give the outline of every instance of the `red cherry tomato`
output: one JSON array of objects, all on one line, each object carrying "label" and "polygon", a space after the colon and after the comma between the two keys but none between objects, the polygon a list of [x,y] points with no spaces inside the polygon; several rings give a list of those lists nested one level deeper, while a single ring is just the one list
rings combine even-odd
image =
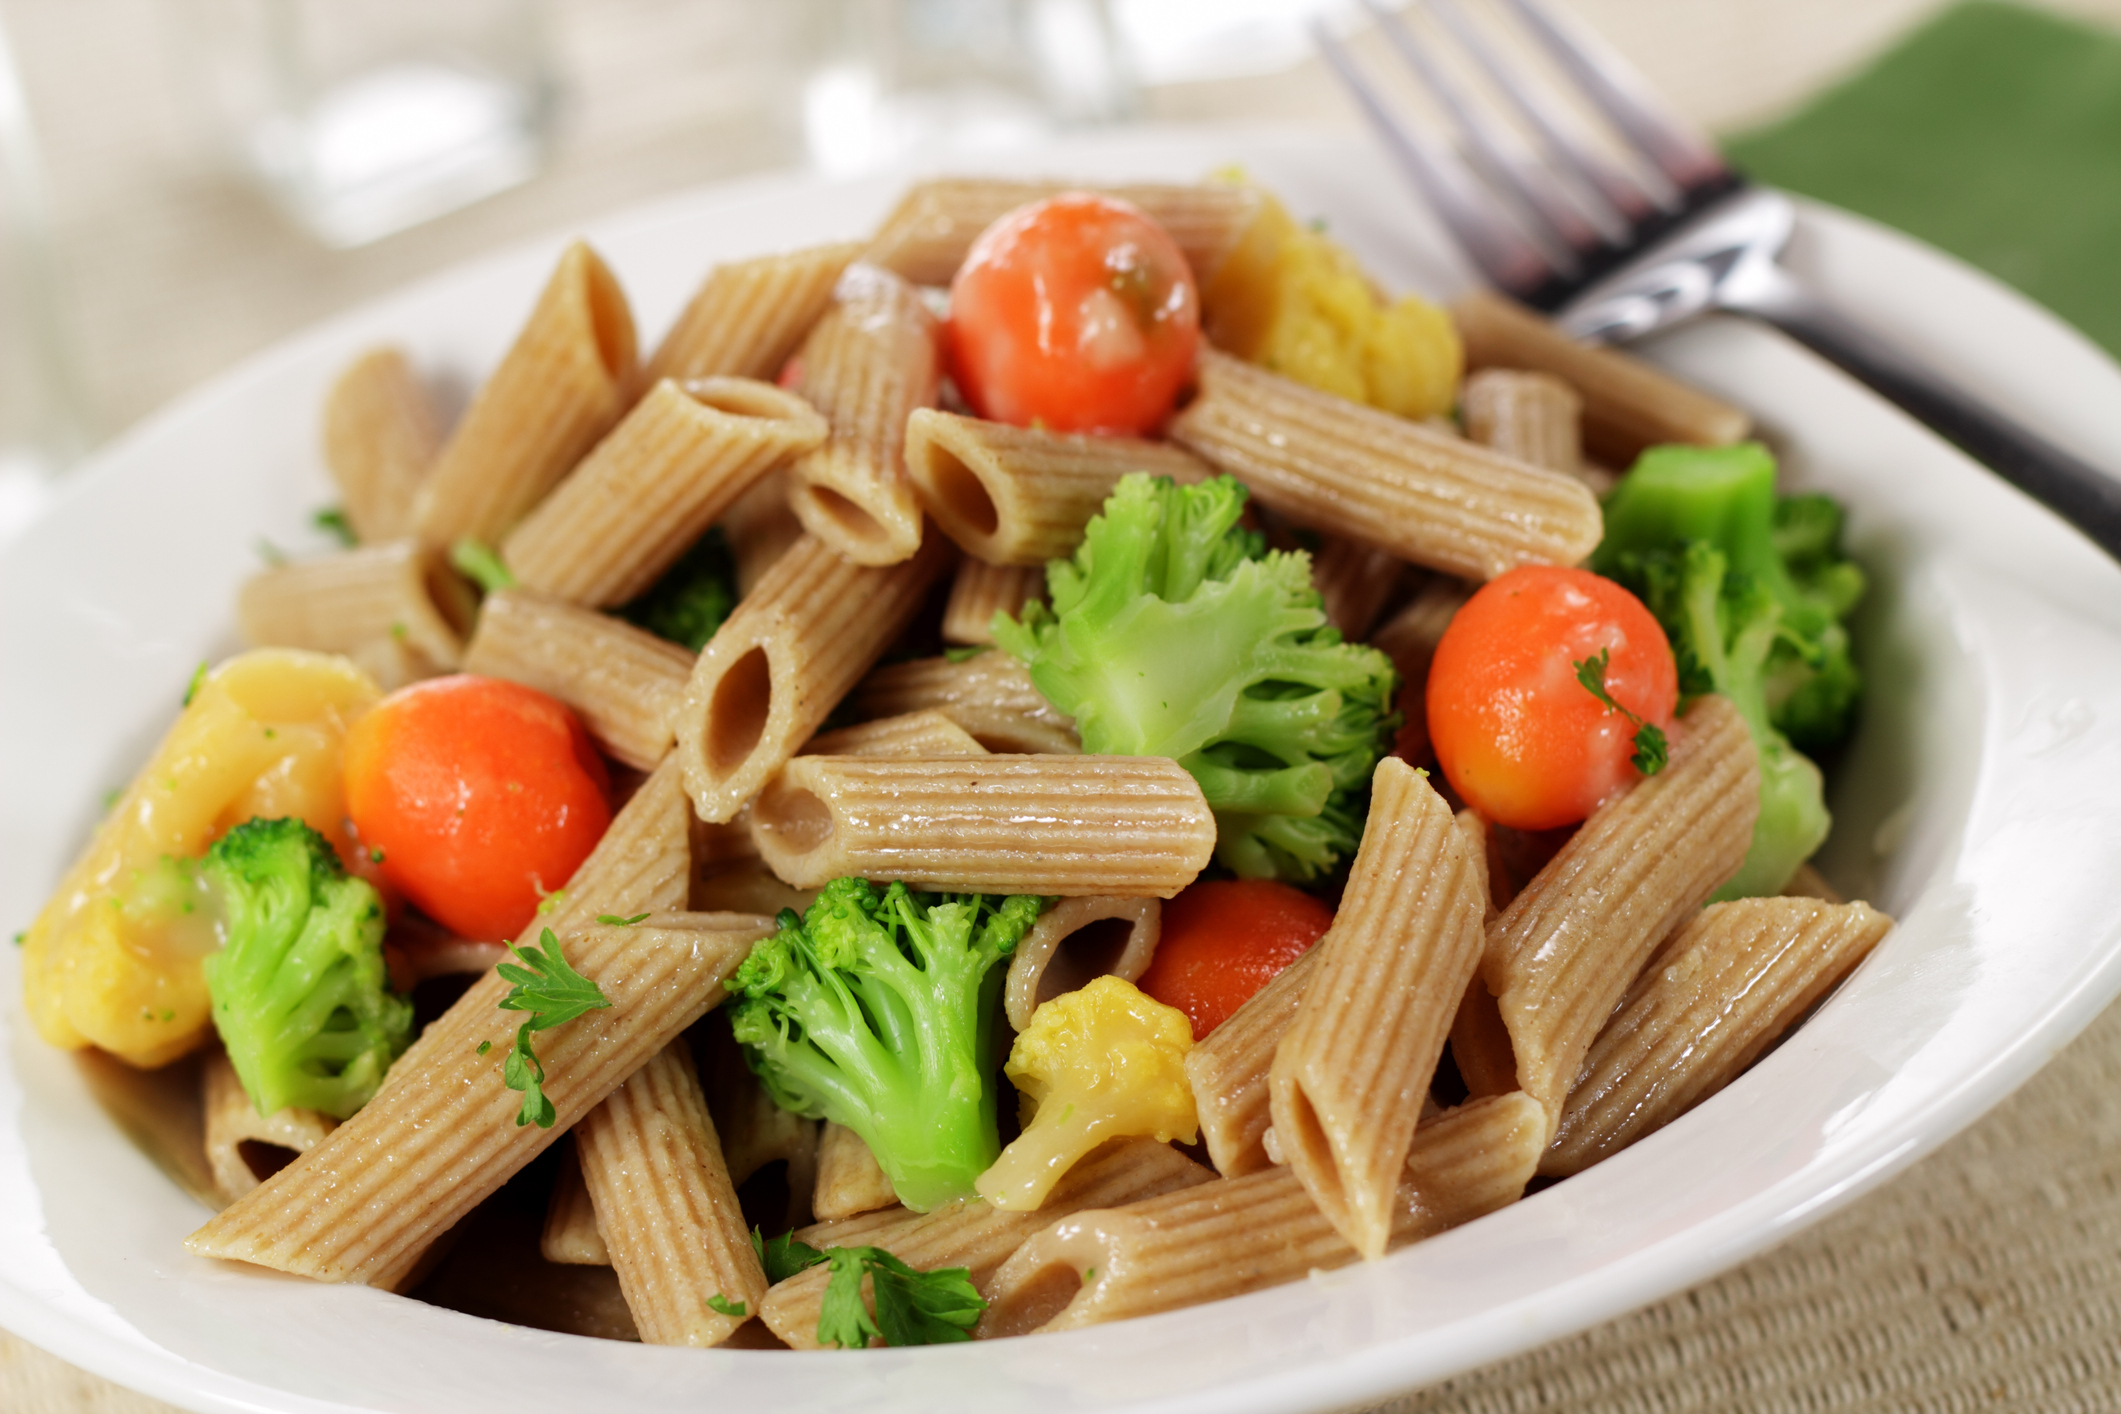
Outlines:
[{"label": "red cherry tomato", "polygon": [[537,690],[497,679],[460,675],[418,682],[388,696],[354,725],[345,742],[347,806],[362,843],[382,850],[381,870],[387,880],[428,915],[463,937],[478,940],[513,939],[531,922],[542,896],[562,886],[598,842],[610,821],[607,774],[582,725],[565,706]]},{"label": "red cherry tomato", "polygon": [[953,283],[945,345],[956,386],[981,418],[1066,432],[1145,434],[1164,422],[1191,370],[1198,342],[1198,295],[1190,267],[1168,233],[1123,200],[1072,192],[1025,206],[993,223],[973,244]]},{"label": "red cherry tomato", "polygon": [[1198,1042],[1318,941],[1332,923],[1334,912],[1327,904],[1286,884],[1265,880],[1196,882],[1163,906],[1157,955],[1136,986],[1148,996],[1185,1012]]},{"label": "red cherry tomato", "polygon": [[1621,586],[1585,570],[1526,565],[1489,582],[1458,611],[1438,645],[1428,680],[1426,708],[1429,737],[1440,765],[1459,796],[1489,820],[1521,830],[1545,830],[1579,821],[1634,780],[1635,723],[1601,703],[1579,679],[1574,664],[1608,653],[1604,681],[1611,698],[1659,730],[1669,730],[1677,702],[1677,668],[1665,634],[1644,605]]}]

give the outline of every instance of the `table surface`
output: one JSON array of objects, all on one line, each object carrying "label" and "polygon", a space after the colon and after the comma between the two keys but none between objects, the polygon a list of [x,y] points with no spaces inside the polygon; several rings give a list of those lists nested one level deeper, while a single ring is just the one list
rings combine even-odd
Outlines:
[{"label": "table surface", "polygon": [[[552,0],[554,42],[567,95],[552,163],[534,182],[354,252],[329,252],[287,225],[213,155],[200,102],[170,59],[188,10],[167,0],[0,0],[42,147],[82,382],[98,436],[107,436],[249,353],[325,316],[525,233],[550,229],[672,190],[801,161],[792,85],[816,12],[733,0]],[[1579,1336],[1384,1406],[1394,1414],[1493,1414],[1546,1411],[2103,1409],[2121,1407],[2121,1159],[2121,1025],[2117,1007],[1979,1124],[1853,1208],[1721,1278]],[[1772,116],[1852,67],[1937,6],[1931,0],[1576,0],[1571,6],[1638,63],[1666,96],[1709,127],[1726,130]],[[1355,132],[1359,122],[1315,62],[1280,73],[1153,88],[1143,101],[1149,120],[1285,122]],[[168,1407],[90,1377],[0,1331],[0,1409],[12,1414],[160,1414]],[[2055,8],[2121,23],[2121,0],[2071,0]]]}]

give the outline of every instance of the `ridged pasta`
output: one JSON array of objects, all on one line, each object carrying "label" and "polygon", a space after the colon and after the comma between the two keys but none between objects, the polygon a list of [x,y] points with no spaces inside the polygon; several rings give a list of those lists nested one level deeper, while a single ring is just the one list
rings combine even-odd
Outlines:
[{"label": "ridged pasta", "polygon": [[1004,1008],[1012,1028],[1022,1032],[1041,1002],[1078,989],[1098,976],[1111,975],[1130,982],[1138,980],[1152,963],[1160,936],[1162,902],[1156,897],[1091,895],[1060,899],[1045,911],[1012,953],[1004,986]]},{"label": "ridged pasta", "polygon": [[1465,380],[1459,400],[1468,438],[1524,462],[1577,476],[1598,493],[1610,488],[1612,478],[1600,469],[1587,467],[1581,456],[1581,399],[1567,381],[1552,373],[1494,368],[1477,371]]},{"label": "ridged pasta", "polygon": [[894,1187],[866,1143],[855,1131],[828,1120],[823,1127],[817,1147],[817,1171],[811,1207],[818,1221],[834,1221],[888,1208],[898,1203]]},{"label": "ridged pasta", "polygon": [[735,560],[738,597],[748,597],[770,569],[803,535],[802,525],[788,505],[788,471],[784,468],[769,472],[739,497],[722,516],[720,524]]},{"label": "ridged pasta", "polygon": [[852,707],[861,716],[888,716],[933,709],[952,719],[991,751],[1010,753],[1078,753],[1081,749],[1070,718],[1056,711],[1037,690],[1024,663],[1005,652],[994,648],[955,662],[946,657],[914,660],[874,670],[853,692]]},{"label": "ridged pasta", "polygon": [[1203,1141],[1218,1172],[1226,1178],[1257,1172],[1272,1166],[1263,1142],[1271,1123],[1269,1075],[1277,1047],[1293,1021],[1317,959],[1315,947],[1285,968],[1189,1051],[1183,1064],[1195,1099]]},{"label": "ridged pasta", "polygon": [[892,717],[876,719],[815,736],[802,748],[801,755],[824,755],[894,757],[981,756],[989,753],[962,728],[938,711],[926,710]]},{"label": "ridged pasta", "polygon": [[1389,552],[1357,540],[1329,536],[1312,557],[1313,581],[1320,593],[1325,617],[1348,641],[1363,642],[1408,570],[1405,564]]},{"label": "ridged pasta", "polygon": [[569,1141],[564,1147],[540,1240],[540,1254],[546,1262],[564,1265],[610,1266],[612,1257],[597,1226],[596,1213],[584,1180],[575,1144]]},{"label": "ridged pasta", "polygon": [[316,1111],[295,1107],[284,1108],[268,1116],[260,1115],[226,1055],[217,1051],[206,1058],[201,1071],[204,1153],[221,1201],[235,1202],[292,1158],[315,1146],[336,1126],[337,1120]]},{"label": "ridged pasta", "polygon": [[990,645],[994,641],[992,621],[997,611],[1020,617],[1026,603],[1045,598],[1045,574],[1042,566],[992,565],[967,556],[957,567],[940,629],[945,643],[964,645]]},{"label": "ridged pasta", "polygon": [[824,420],[803,400],[770,384],[746,379],[721,377],[656,383],[625,417],[507,537],[501,548],[504,560],[522,586],[574,603],[602,608],[622,604],[644,592],[761,476],[789,458],[821,445],[827,430]]},{"label": "ridged pasta", "polygon": [[1217,834],[1214,819],[1194,778],[1168,757],[995,755],[978,758],[795,757],[762,791],[752,811],[754,839],[775,875],[799,887],[816,887],[843,876],[896,879],[917,887],[1066,896],[1122,892],[1170,897],[1191,882],[1210,859]]},{"label": "ridged pasta", "polygon": [[814,1186],[821,1126],[819,1120],[802,1117],[775,1104],[751,1069],[726,1025],[716,1023],[709,1028],[710,1041],[702,1061],[701,1077],[732,1182],[742,1186],[772,1164],[782,1164],[788,1205],[775,1228],[791,1228],[811,1221],[810,1201]]},{"label": "ridged pasta", "polygon": [[477,600],[439,552],[409,539],[354,548],[311,560],[274,566],[249,578],[237,592],[237,619],[249,645],[308,649],[317,652],[353,654],[378,641],[393,640],[438,670],[458,667],[464,655],[464,635],[477,613]]},{"label": "ridged pasta", "polygon": [[671,327],[647,364],[648,381],[729,376],[773,380],[828,304],[839,276],[860,250],[859,243],[835,243],[715,266]]},{"label": "ridged pasta", "polygon": [[1426,728],[1426,684],[1435,651],[1451,620],[1471,595],[1472,587],[1458,579],[1439,575],[1424,585],[1407,604],[1370,635],[1368,642],[1391,658],[1404,686],[1399,701],[1406,718],[1399,735],[1404,754],[1414,759],[1429,749]]},{"label": "ridged pasta", "polygon": [[326,396],[323,412],[323,452],[326,468],[339,488],[343,513],[357,540],[367,545],[410,536],[418,490],[443,442],[435,410],[401,350],[382,347],[365,353],[342,373]]},{"label": "ridged pasta", "polygon": [[1197,398],[1168,425],[1169,436],[1245,483],[1263,504],[1303,526],[1373,544],[1411,562],[1464,577],[1486,580],[1525,563],[1577,564],[1597,545],[1603,530],[1597,502],[1580,482],[1379,411],[1322,393],[1212,350],[1202,350]]}]

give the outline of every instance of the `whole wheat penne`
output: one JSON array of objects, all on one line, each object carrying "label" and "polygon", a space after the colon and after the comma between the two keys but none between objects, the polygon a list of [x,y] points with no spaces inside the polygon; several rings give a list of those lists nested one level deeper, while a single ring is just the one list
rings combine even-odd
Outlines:
[{"label": "whole wheat penne", "polygon": [[1056,711],[1032,684],[1027,667],[1012,655],[995,648],[958,661],[942,657],[893,664],[870,673],[854,690],[852,706],[860,716],[889,716],[931,709],[951,718],[990,751],[1022,753],[1078,753],[1081,749],[1070,718]]},{"label": "whole wheat penne", "polygon": [[921,506],[905,467],[903,448],[908,415],[935,402],[941,369],[936,320],[913,287],[888,271],[857,262],[842,275],[831,306],[812,329],[791,366],[794,388],[813,404],[830,425],[824,444],[796,458],[790,468],[789,505],[807,530],[859,564],[888,565],[908,559],[920,545],[923,525]]},{"label": "whole wheat penne", "polygon": [[959,562],[946,605],[941,630],[945,643],[983,646],[994,642],[992,622],[997,611],[1020,617],[1027,603],[1045,598],[1045,575],[1042,566],[993,565],[968,557]]},{"label": "whole wheat penne", "polygon": [[836,243],[715,266],[669,330],[647,364],[647,379],[689,379],[723,375],[772,380],[828,305],[834,284],[861,248],[858,243]]},{"label": "whole wheat penne", "polygon": [[1205,285],[1259,213],[1263,199],[1257,189],[1236,183],[1091,186],[1057,181],[1017,181],[983,178],[937,178],[915,185],[882,224],[862,258],[893,270],[915,284],[948,285],[975,238],[998,218],[1020,206],[1069,190],[1095,190],[1133,203],[1167,231],[1186,258],[1198,282]]},{"label": "whole wheat penne", "polygon": [[412,1271],[423,1249],[597,1105],[615,1086],[725,995],[721,985],[772,924],[738,916],[665,914],[631,927],[592,924],[560,933],[569,963],[599,987],[612,1005],[540,1034],[535,1047],[547,1074],[544,1090],[558,1117],[554,1130],[516,1124],[521,1097],[502,1083],[501,1069],[520,1016],[497,1006],[509,987],[496,973],[476,984],[420,1038],[425,1064],[378,1095],[309,1152],[192,1234],[186,1246],[197,1255],[245,1261],[321,1280],[392,1286]]},{"label": "whole wheat penne", "polygon": [[1719,445],[1737,442],[1749,434],[1751,423],[1745,412],[1667,375],[1638,358],[1615,349],[1578,343],[1538,314],[1490,290],[1462,296],[1449,310],[1464,345],[1468,369],[1499,368],[1542,371],[1563,377],[1582,397],[1582,441],[1593,456],[1614,466],[1627,466],[1645,446],[1673,442]]},{"label": "whole wheat penne", "polygon": [[924,710],[891,717],[881,718],[815,736],[802,748],[801,755],[823,755],[891,757],[982,756],[988,751],[952,720],[935,710]]},{"label": "whole wheat penne", "polygon": [[[1471,594],[1471,586],[1456,578],[1437,576],[1421,587],[1412,600],[1370,635],[1369,643],[1392,659],[1404,685],[1399,701],[1407,718],[1399,738],[1411,748],[1427,749],[1425,688],[1435,651],[1449,623]],[[1406,754],[1413,759],[1418,753],[1410,749]]]},{"label": "whole wheat penne", "polygon": [[1485,900],[1483,871],[1450,809],[1420,772],[1389,756],[1375,768],[1369,814],[1343,898],[1332,925],[1313,950],[1318,959],[1269,1072],[1272,1124],[1292,1171],[1334,1227],[1367,1259],[1382,1257],[1391,1233],[1394,1193],[1452,1018],[1481,957]]},{"label": "whole wheat penne", "polygon": [[[1468,982],[1450,1024],[1449,1043],[1452,1057],[1471,1099],[1517,1091],[1515,1056],[1496,1001],[1477,970]],[[1493,888],[1495,839],[1492,827],[1470,808],[1459,811],[1455,822],[1467,839],[1469,856],[1481,881],[1480,886],[1484,900],[1483,927],[1494,924],[1500,913]]]},{"label": "whole wheat penne", "polygon": [[1811,898],[1832,904],[1840,904],[1848,901],[1810,862],[1800,865],[1782,891],[1783,896]]},{"label": "whole wheat penne", "polygon": [[924,408],[908,418],[904,453],[907,470],[936,525],[975,558],[996,565],[1043,566],[1047,560],[1070,554],[1120,478],[1137,470],[1191,484],[1209,477],[1211,469],[1184,448],[1140,439],[1057,433],[988,421]]},{"label": "whole wheat penne", "polygon": [[[1519,460],[1588,480],[1581,454],[1581,399],[1568,382],[1553,373],[1489,367],[1466,378],[1459,400],[1468,438]],[[1610,479],[1599,473],[1607,485],[1592,484],[1593,491],[1609,489]]]},{"label": "whole wheat penne", "polygon": [[465,632],[470,629],[478,606],[472,592],[439,552],[409,539],[364,546],[316,559],[271,567],[247,579],[237,594],[237,619],[247,643],[350,655],[377,641],[392,640],[438,669],[456,668],[463,660]]},{"label": "whole wheat penne", "polygon": [[1209,860],[1216,838],[1215,821],[1193,777],[1168,757],[995,755],[978,758],[795,757],[768,784],[753,807],[754,840],[774,873],[797,887],[816,887],[841,876],[895,879],[920,887],[1069,896],[1122,891],[1168,898],[1193,880]]},{"label": "whole wheat penne", "polygon": [[1327,620],[1350,641],[1364,641],[1409,568],[1389,552],[1356,540],[1329,536],[1312,558],[1313,581],[1319,591]]},{"label": "whole wheat penne", "polygon": [[1113,975],[1130,982],[1138,980],[1153,960],[1160,934],[1161,902],[1158,898],[1095,895],[1063,898],[1045,911],[1012,953],[1004,988],[1004,1007],[1011,1026],[1020,1032],[1029,1025],[1033,1013],[1044,1000],[1078,989],[1100,975]]},{"label": "whole wheat penne", "polygon": [[385,694],[412,683],[443,674],[448,670],[393,635],[368,640],[345,651],[344,655],[370,677]]},{"label": "whole wheat penne", "polygon": [[504,560],[522,586],[570,602],[604,608],[623,603],[647,590],[743,492],[774,466],[823,442],[827,429],[824,419],[802,399],[765,382],[719,377],[656,383],[628,414],[507,537],[501,548]]},{"label": "whole wheat penne", "polygon": [[[1345,1266],[1359,1257],[1314,1205],[1293,1173],[1279,1170],[1199,1185],[1113,1209],[1082,1211],[1053,1222],[1025,1241],[992,1278],[989,1305],[975,1336],[1000,1337],[1083,1327],[1202,1303],[1300,1279],[1311,1271]],[[1389,1242],[1399,1248],[1485,1215],[1516,1201],[1533,1172],[1546,1125],[1539,1106],[1520,1094],[1472,1101],[1425,1124],[1413,1144],[1395,1191]]]},{"label": "whole wheat penne", "polygon": [[1199,396],[1169,424],[1168,434],[1218,468],[1238,477],[1269,507],[1302,525],[1371,543],[1406,560],[1467,578],[1489,579],[1523,563],[1576,564],[1589,554],[1603,534],[1598,504],[1581,482],[1311,388],[1208,349],[1199,363]]},{"label": "whole wheat penne", "polygon": [[820,1136],[817,1153],[817,1173],[812,1199],[812,1210],[819,1221],[834,1221],[888,1208],[898,1203],[895,1189],[870,1149],[855,1131],[827,1120]]},{"label": "whole wheat penne", "polygon": [[224,1053],[216,1051],[205,1060],[201,1075],[205,1156],[219,1195],[224,1202],[234,1202],[329,1134],[338,1121],[314,1110],[289,1107],[268,1116],[260,1115]]},{"label": "whole wheat penne", "polygon": [[732,1181],[741,1186],[772,1165],[780,1163],[787,1193],[787,1207],[778,1226],[789,1229],[811,1221],[810,1200],[814,1185],[821,1123],[781,1108],[772,1100],[750,1068],[726,1024],[710,1024],[700,1054],[700,1076]]},{"label": "whole wheat penne", "polygon": [[608,615],[521,589],[497,591],[486,598],[463,662],[467,671],[516,681],[554,696],[581,715],[585,727],[612,756],[637,769],[650,769],[667,755],[674,740],[674,718],[695,661],[683,648]]},{"label": "whole wheat penne", "polygon": [[1519,1084],[1559,1121],[1564,1103],[1593,1040],[1657,945],[1736,872],[1746,855],[1759,809],[1759,775],[1753,742],[1735,707],[1719,696],[1701,697],[1680,724],[1668,766],[1594,813],[1489,928],[1482,971],[1511,1037]]},{"label": "whole wheat penne", "polygon": [[365,353],[341,374],[326,397],[323,413],[323,451],[326,467],[340,491],[343,512],[358,541],[367,544],[394,540],[412,534],[416,493],[442,445],[441,429],[432,404],[401,350],[383,347]]},{"label": "whole wheat penne", "polygon": [[560,1164],[540,1240],[540,1254],[545,1261],[562,1265],[610,1266],[610,1252],[598,1228],[595,1209],[585,1183],[575,1144],[571,1141],[563,1145]]},{"label": "whole wheat penne", "polygon": [[1277,1047],[1292,1022],[1317,959],[1315,946],[1278,974],[1190,1050],[1183,1062],[1195,1099],[1203,1139],[1218,1173],[1227,1178],[1265,1170],[1273,1163],[1263,1143],[1271,1124],[1269,1074]]},{"label": "whole wheat penne", "polygon": [[738,597],[748,597],[766,573],[803,535],[802,525],[788,505],[788,474],[785,467],[768,473],[740,495],[722,516],[720,524],[735,560]]},{"label": "whole wheat penne", "polygon": [[445,547],[468,536],[494,545],[617,421],[630,398],[636,370],[635,332],[627,301],[614,276],[587,245],[577,242],[567,250],[511,349],[475,397],[421,485],[414,512],[415,531],[424,542]]},{"label": "whole wheat penne", "polygon": [[1540,1172],[1560,1176],[1579,1172],[1678,1117],[1740,1075],[1765,1048],[1845,976],[1890,931],[1894,920],[1861,902],[1837,905],[1806,898],[1745,898],[1708,907],[1663,948],[1592,1043]]},{"label": "whole wheat penne", "polygon": [[781,558],[717,631],[695,664],[676,717],[676,739],[688,790],[703,820],[728,821],[816,730],[842,697],[909,622],[954,552],[941,537],[931,537],[911,560],[881,568],[856,565],[808,534]]},{"label": "whole wheat penne", "polygon": [[[655,1054],[584,1118],[575,1131],[583,1178],[597,1212],[615,1270],[643,1343],[708,1347],[720,1344],[754,1311],[768,1284],[746,1224],[684,1039],[680,1036]],[[741,1309],[729,1315],[707,1304],[716,1297]]]},{"label": "whole wheat penne", "polygon": [[[896,1207],[799,1230],[795,1236],[814,1247],[874,1245],[922,1271],[945,1267],[967,1267],[975,1287],[983,1287],[1024,1239],[1063,1214],[1085,1209],[1118,1206],[1210,1181],[1212,1174],[1170,1146],[1147,1139],[1122,1139],[1107,1143],[1073,1167],[1036,1212],[1021,1213],[996,1210],[982,1200],[968,1200],[920,1215]],[[774,1333],[795,1349],[816,1349],[819,1311],[829,1274],[825,1267],[814,1267],[773,1286],[758,1312]]]}]

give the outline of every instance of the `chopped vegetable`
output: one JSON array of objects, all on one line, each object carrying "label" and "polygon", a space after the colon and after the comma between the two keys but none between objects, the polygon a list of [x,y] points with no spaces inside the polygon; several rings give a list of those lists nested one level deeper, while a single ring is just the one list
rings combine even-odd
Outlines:
[{"label": "chopped vegetable", "polygon": [[1194,883],[1163,906],[1155,960],[1136,983],[1145,994],[1186,1014],[1195,1040],[1203,1040],[1258,991],[1317,942],[1332,924],[1335,910],[1322,901],[1291,886],[1268,880],[1206,880]]},{"label": "chopped vegetable", "polygon": [[766,1240],[756,1225],[751,1232],[751,1242],[765,1272],[769,1284],[775,1284],[825,1260],[824,1253],[795,1238],[793,1232],[786,1232]]},{"label": "chopped vegetable", "polygon": [[1122,200],[1073,192],[1028,205],[997,220],[972,245],[953,282],[944,342],[953,377],[966,400],[982,418],[1064,432],[1149,433],[1164,421],[1191,372],[1198,340],[1198,297],[1192,273],[1177,245],[1153,220]]},{"label": "chopped vegetable", "polygon": [[237,1075],[261,1116],[293,1106],[344,1118],[365,1105],[412,1034],[412,1005],[389,991],[381,944],[385,924],[380,899],[371,884],[347,875],[327,840],[300,820],[252,819],[227,832],[208,850],[203,871],[219,895],[225,919],[223,948],[203,964],[215,1022]]},{"label": "chopped vegetable", "polygon": [[451,546],[449,558],[453,567],[477,584],[482,592],[489,593],[516,587],[519,581],[495,550],[480,540],[467,537],[457,541]]},{"label": "chopped vegetable", "polygon": [[1551,566],[1521,566],[1482,586],[1453,617],[1432,659],[1425,701],[1429,737],[1439,764],[1459,797],[1491,821],[1522,830],[1544,830],[1575,823],[1635,781],[1643,767],[1655,764],[1678,701],[1678,670],[1659,620],[1629,591],[1589,571]]},{"label": "chopped vegetable", "polygon": [[1265,552],[1261,536],[1238,528],[1248,492],[1227,475],[1188,488],[1138,473],[1122,479],[1071,560],[1054,560],[1047,571],[1051,604],[1027,603],[1021,622],[997,614],[995,641],[1028,664],[1033,682],[1055,708],[1073,717],[1086,752],[1177,758],[1197,779],[1218,823],[1217,860],[1241,876],[1310,880],[1327,872],[1358,843],[1364,814],[1359,798],[1392,736],[1394,669],[1378,650],[1346,643],[1325,619],[1304,552]]},{"label": "chopped vegetable", "polygon": [[726,986],[739,996],[730,1009],[732,1031],[770,1096],[786,1110],[843,1124],[865,1140],[905,1206],[920,1212],[973,1193],[974,1181],[996,1156],[995,1014],[1003,972],[996,965],[1011,953],[1043,908],[1036,896],[920,895],[895,882],[880,893],[865,880],[844,877],[827,884],[803,918],[784,909],[778,934],[760,942]]},{"label": "chopped vegetable", "polygon": [[740,1301],[733,1301],[718,1292],[707,1296],[705,1303],[708,1308],[721,1315],[742,1319],[749,1313],[746,1304]]},{"label": "chopped vegetable", "polygon": [[711,528],[638,597],[616,610],[619,617],[695,653],[703,648],[737,603],[734,561],[720,528]]},{"label": "chopped vegetable", "polygon": [[[820,1344],[849,1349],[865,1349],[873,1338],[888,1346],[909,1346],[967,1341],[986,1305],[973,1285],[968,1267],[921,1272],[879,1247],[830,1247],[824,1255],[831,1264],[831,1275],[821,1303],[817,1335]],[[869,1278],[875,1307],[873,1319],[862,1295],[863,1277]]]},{"label": "chopped vegetable", "polygon": [[591,1010],[610,1008],[611,1004],[595,982],[583,976],[565,961],[557,936],[548,928],[542,930],[540,946],[512,946],[510,950],[523,964],[500,963],[495,970],[513,985],[498,1007],[530,1014],[517,1031],[514,1044],[504,1063],[504,1084],[525,1094],[516,1122],[518,1127],[531,1124],[550,1129],[556,1121],[555,1109],[541,1088],[546,1074],[531,1045],[532,1034],[568,1023]]},{"label": "chopped vegetable", "polygon": [[313,524],[346,548],[358,546],[359,538],[342,506],[332,505],[319,510],[313,515]]},{"label": "chopped vegetable", "polygon": [[515,937],[530,923],[542,898],[561,887],[599,841],[610,819],[605,768],[577,718],[565,706],[534,689],[503,680],[459,675],[418,682],[391,694],[354,728],[346,743],[345,776],[348,810],[363,843],[382,849],[381,876],[432,917],[468,940],[505,940]]},{"label": "chopped vegetable", "polygon": [[1195,1038],[1183,1012],[1154,1000],[1123,979],[1108,974],[1041,1004],[1014,1043],[1005,1073],[1037,1108],[1022,1132],[978,1180],[979,1193],[996,1209],[1033,1212],[1075,1163],[1106,1140],[1137,1135],[1192,1144],[1198,1137],[1195,1102],[1182,1063]]}]

